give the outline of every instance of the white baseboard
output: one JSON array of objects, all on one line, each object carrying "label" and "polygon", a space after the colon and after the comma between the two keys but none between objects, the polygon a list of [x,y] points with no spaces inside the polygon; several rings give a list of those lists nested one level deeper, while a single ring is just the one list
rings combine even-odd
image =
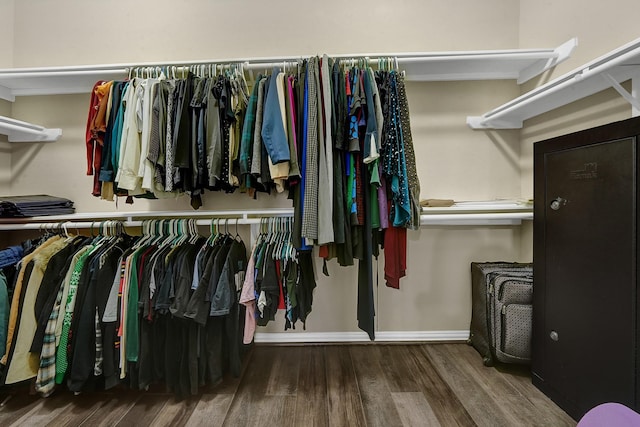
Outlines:
[{"label": "white baseboard", "polygon": [[[334,343],[357,342],[370,342],[368,335],[364,332],[261,332],[255,334],[255,343]],[[376,331],[375,342],[429,342],[452,341],[466,341],[469,337],[469,330],[455,330],[451,331]]]}]

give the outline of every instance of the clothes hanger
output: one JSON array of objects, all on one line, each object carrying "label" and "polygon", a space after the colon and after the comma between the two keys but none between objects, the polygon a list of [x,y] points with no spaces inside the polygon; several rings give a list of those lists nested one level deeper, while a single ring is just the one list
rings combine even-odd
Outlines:
[{"label": "clothes hanger", "polygon": [[193,219],[186,219],[184,220],[185,226],[185,230],[186,234],[185,243],[187,243],[194,244],[196,239],[194,239],[194,236],[197,236],[197,230],[194,230]]},{"label": "clothes hanger", "polygon": [[179,245],[183,237],[182,228],[182,220],[178,219],[172,219],[171,221],[173,238],[171,243],[172,247],[175,247]]},{"label": "clothes hanger", "polygon": [[134,246],[135,248],[139,247],[143,244],[148,240],[149,240],[150,234],[150,220],[143,220],[141,228],[142,235],[141,236]]},{"label": "clothes hanger", "polygon": [[292,218],[288,217],[286,221],[286,229],[285,244],[283,250],[283,258],[286,260],[291,260],[291,250],[292,244],[291,240],[292,226]]},{"label": "clothes hanger", "polygon": [[61,224],[61,225],[64,235],[67,240],[72,236],[69,235],[68,228],[68,221],[65,222]]},{"label": "clothes hanger", "polygon": [[168,246],[170,246],[173,240],[172,225],[172,219],[164,219],[166,220],[161,220],[162,222],[161,240],[157,243],[159,248],[165,248]]},{"label": "clothes hanger", "polygon": [[226,218],[225,221],[225,234],[227,237],[231,237],[230,232],[229,234],[228,224],[229,218]]},{"label": "clothes hanger", "polygon": [[215,236],[216,232],[214,227],[215,219],[212,219],[210,223],[210,234],[206,242],[207,245],[212,246],[215,240]]},{"label": "clothes hanger", "polygon": [[143,235],[142,239],[134,246],[138,247],[144,244],[149,245],[153,245],[157,244],[159,240],[160,230],[159,231],[161,220],[148,220],[147,235]]},{"label": "clothes hanger", "polygon": [[182,244],[185,236],[183,228],[183,219],[175,219],[174,222],[174,239],[172,243],[173,248]]},{"label": "clothes hanger", "polygon": [[284,235],[283,226],[284,228],[283,218],[278,218],[277,220],[279,225],[278,226],[278,236],[273,253],[273,258],[279,260],[283,259],[282,258],[282,250],[284,243]]},{"label": "clothes hanger", "polygon": [[241,242],[242,240],[240,234],[239,236],[238,228],[239,218],[236,218],[235,229],[235,234],[234,238],[238,241]]},{"label": "clothes hanger", "polygon": [[270,217],[269,221],[268,232],[267,238],[268,236],[268,242],[269,244],[273,244],[276,232],[275,229],[275,219]]}]

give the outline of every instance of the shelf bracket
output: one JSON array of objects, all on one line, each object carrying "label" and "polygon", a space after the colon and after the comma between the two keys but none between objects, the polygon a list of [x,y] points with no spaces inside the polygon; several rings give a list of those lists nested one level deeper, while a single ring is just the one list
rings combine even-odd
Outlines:
[{"label": "shelf bracket", "polygon": [[1,85],[0,86],[0,99],[5,100],[11,102],[15,102],[15,97],[11,89],[5,86]]},{"label": "shelf bracket", "polygon": [[561,45],[554,49],[554,56],[547,59],[538,61],[526,68],[520,71],[517,81],[518,84],[522,84],[544,72],[569,58],[577,46],[578,44],[578,39],[574,37]]},{"label": "shelf bracket", "polygon": [[602,75],[611,85],[626,101],[630,103],[636,113],[634,116],[640,111],[640,99],[633,94],[628,92],[621,84],[608,73],[603,72]]},{"label": "shelf bracket", "polygon": [[0,116],[0,134],[4,134],[8,136],[8,142],[52,142],[57,141],[62,134],[62,129],[54,128],[49,129],[44,127],[21,121],[2,116]]},{"label": "shelf bracket", "polygon": [[493,120],[484,116],[468,116],[466,121],[468,126],[472,129],[478,130],[483,129],[521,129],[523,126],[523,120]]},{"label": "shelf bracket", "polygon": [[[634,76],[631,78],[632,90],[631,94],[634,99],[640,99],[640,68],[638,68]],[[634,106],[633,105],[632,112],[632,117],[636,117],[640,116],[640,109]]]}]

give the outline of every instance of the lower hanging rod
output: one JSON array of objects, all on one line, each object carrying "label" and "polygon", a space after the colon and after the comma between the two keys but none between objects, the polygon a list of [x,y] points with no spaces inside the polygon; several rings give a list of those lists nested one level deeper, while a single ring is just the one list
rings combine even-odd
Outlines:
[{"label": "lower hanging rod", "polygon": [[[86,229],[99,228],[101,224],[104,224],[108,221],[102,220],[100,221],[66,221],[43,223],[45,222],[35,223],[11,224],[0,224],[0,231],[44,230],[75,229]],[[200,219],[195,221],[197,226],[209,226],[213,223],[223,226],[227,224],[231,226],[236,225],[246,225],[261,224],[265,218],[216,218],[206,220]],[[159,218],[151,220],[109,220],[121,224],[125,227],[142,227],[144,222],[155,221],[159,221],[164,220]],[[175,220],[180,221],[186,219],[170,218],[166,218],[167,221]]]},{"label": "lower hanging rod", "polygon": [[[421,214],[421,225],[475,225],[479,226],[486,225],[516,225],[525,220],[533,220],[533,212],[526,212],[463,213],[439,214]],[[42,230],[51,229],[58,229],[62,227],[69,229],[87,229],[98,227],[105,222],[105,218],[94,220],[88,219],[83,221],[70,221],[60,220],[56,222],[6,223],[0,223],[0,231]],[[266,219],[280,216],[289,217],[293,216],[293,210],[281,210],[270,216],[252,217],[245,215],[234,217],[217,217],[195,220],[198,226],[210,226],[215,220],[221,225],[259,225]],[[152,219],[140,220],[126,219],[116,220],[126,227],[141,227],[145,221],[149,221]],[[152,220],[190,219],[171,217],[156,217]]]}]

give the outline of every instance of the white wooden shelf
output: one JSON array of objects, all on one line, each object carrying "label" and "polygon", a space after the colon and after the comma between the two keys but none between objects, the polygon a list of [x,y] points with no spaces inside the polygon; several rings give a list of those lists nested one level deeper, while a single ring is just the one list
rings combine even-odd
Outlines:
[{"label": "white wooden shelf", "polygon": [[[640,112],[640,101],[637,95],[637,85],[640,81],[640,38],[639,38],[592,61],[572,71],[526,93],[480,116],[471,116],[467,118],[467,124],[474,129],[515,129],[522,128],[524,121],[528,119],[613,87],[634,107],[634,116]],[[635,81],[633,93],[629,93],[619,84],[631,79]]]},{"label": "white wooden shelf", "polygon": [[519,225],[525,220],[533,220],[533,205],[511,200],[493,200],[491,201],[481,201],[459,202],[450,207],[422,207],[421,225],[485,225],[489,226],[494,225]]},{"label": "white wooden shelf", "polygon": [[53,142],[59,139],[62,134],[62,130],[55,128],[51,129],[25,122],[2,116],[0,116],[0,134],[7,135],[9,142]]},{"label": "white wooden shelf", "polygon": [[[192,211],[121,212],[105,212],[79,213],[67,215],[33,217],[27,218],[6,218],[0,219],[0,231],[37,230],[48,224],[66,223],[69,228],[89,228],[98,225],[100,221],[113,220],[118,220],[123,222],[125,226],[137,227],[141,225],[143,220],[150,219],[173,218],[190,218],[197,219],[200,226],[210,224],[212,218],[229,219],[229,225],[242,224],[259,224],[262,218],[285,216],[291,216],[294,212],[292,208],[272,208],[274,209],[252,210]],[[518,225],[524,220],[529,220],[533,219],[532,207],[519,204],[490,203],[486,204],[460,205],[447,208],[423,208],[421,216],[421,225]]]},{"label": "white wooden shelf", "polygon": [[[419,81],[472,80],[499,79],[515,79],[518,83],[522,83],[567,59],[578,44],[575,38],[556,48],[546,49],[528,49],[419,53],[414,52],[404,53],[341,55],[330,55],[335,58],[367,58],[371,64],[376,64],[379,58],[396,58],[400,68],[405,70],[407,80]],[[89,93],[97,80],[115,80],[127,78],[130,69],[137,67],[149,67],[212,64],[243,63],[247,69],[262,70],[281,65],[286,62],[296,62],[300,57],[292,57],[250,58],[198,61],[97,65],[60,67],[0,69],[0,98],[13,102],[18,96]]]}]

